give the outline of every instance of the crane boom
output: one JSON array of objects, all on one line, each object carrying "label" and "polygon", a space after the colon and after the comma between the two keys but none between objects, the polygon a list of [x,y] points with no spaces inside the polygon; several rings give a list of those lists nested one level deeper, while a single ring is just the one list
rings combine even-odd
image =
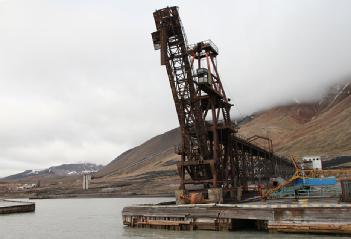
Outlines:
[{"label": "crane boom", "polygon": [[184,161],[189,158],[190,161],[199,159],[203,160],[207,160],[209,156],[207,146],[207,136],[206,125],[202,118],[202,112],[200,108],[200,102],[196,96],[196,91],[190,62],[187,51],[187,40],[179,16],[177,7],[169,7],[155,12],[154,17],[157,31],[152,34],[154,43],[155,49],[160,49],[161,53],[161,64],[166,66],[168,76],[172,93],[176,108],[179,122],[182,133],[182,144],[180,152]]}]

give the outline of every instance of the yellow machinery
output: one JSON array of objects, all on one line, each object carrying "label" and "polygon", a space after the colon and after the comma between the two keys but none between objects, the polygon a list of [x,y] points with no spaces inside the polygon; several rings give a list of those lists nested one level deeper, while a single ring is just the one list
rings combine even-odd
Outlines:
[{"label": "yellow machinery", "polygon": [[302,169],[297,162],[297,161],[294,156],[290,156],[290,158],[295,168],[295,172],[293,176],[287,180],[273,188],[270,189],[266,191],[262,194],[262,198],[266,200],[270,197],[269,196],[287,186],[298,179],[311,178],[317,178],[334,176],[340,179],[342,177],[351,176],[351,169],[330,169],[326,170],[316,169]]}]

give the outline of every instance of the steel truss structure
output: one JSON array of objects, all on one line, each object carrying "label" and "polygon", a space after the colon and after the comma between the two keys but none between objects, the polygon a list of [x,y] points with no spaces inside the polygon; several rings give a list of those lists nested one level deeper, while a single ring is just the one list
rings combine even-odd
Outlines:
[{"label": "steel truss structure", "polygon": [[[200,184],[205,188],[222,188],[226,190],[240,186],[246,187],[252,183],[263,182],[274,176],[289,176],[293,171],[293,166],[289,160],[278,156],[273,153],[272,143],[270,139],[257,136],[246,139],[240,137],[237,133],[238,126],[232,121],[230,114],[232,105],[226,95],[218,71],[216,58],[219,52],[215,44],[209,40],[192,45],[188,45],[185,33],[179,15],[177,7],[168,7],[154,12],[154,17],[157,31],[152,34],[153,41],[155,50],[160,50],[161,64],[166,66],[168,77],[177,113],[182,136],[182,143],[176,152],[181,156],[181,160],[177,165],[181,180],[180,189],[187,189],[186,185]],[[261,146],[255,142],[266,141],[266,147]]]}]

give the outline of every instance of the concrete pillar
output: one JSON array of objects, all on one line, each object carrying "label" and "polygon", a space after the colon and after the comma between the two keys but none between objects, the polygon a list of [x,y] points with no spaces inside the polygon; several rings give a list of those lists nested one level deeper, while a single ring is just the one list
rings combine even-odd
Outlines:
[{"label": "concrete pillar", "polygon": [[223,195],[222,188],[211,188],[209,189],[208,190],[208,199],[210,203],[223,203]]},{"label": "concrete pillar", "polygon": [[88,190],[89,186],[89,181],[91,180],[91,176],[92,175],[86,174],[84,175],[83,176],[83,183],[82,181],[83,190]]},{"label": "concrete pillar", "polygon": [[186,200],[185,202],[184,198],[186,194],[185,190],[179,189],[180,190],[175,190],[176,203],[177,205],[186,204]]}]

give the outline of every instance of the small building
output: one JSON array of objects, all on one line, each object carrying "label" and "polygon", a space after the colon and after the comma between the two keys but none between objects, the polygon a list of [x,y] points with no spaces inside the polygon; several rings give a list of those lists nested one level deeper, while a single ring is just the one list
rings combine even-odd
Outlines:
[{"label": "small building", "polygon": [[34,183],[30,184],[24,184],[19,186],[18,185],[16,189],[20,191],[25,190],[31,189],[37,187],[37,184],[32,184]]},{"label": "small building", "polygon": [[313,169],[322,170],[322,164],[321,157],[319,156],[305,156],[301,159],[303,160],[304,168],[307,169]]}]

